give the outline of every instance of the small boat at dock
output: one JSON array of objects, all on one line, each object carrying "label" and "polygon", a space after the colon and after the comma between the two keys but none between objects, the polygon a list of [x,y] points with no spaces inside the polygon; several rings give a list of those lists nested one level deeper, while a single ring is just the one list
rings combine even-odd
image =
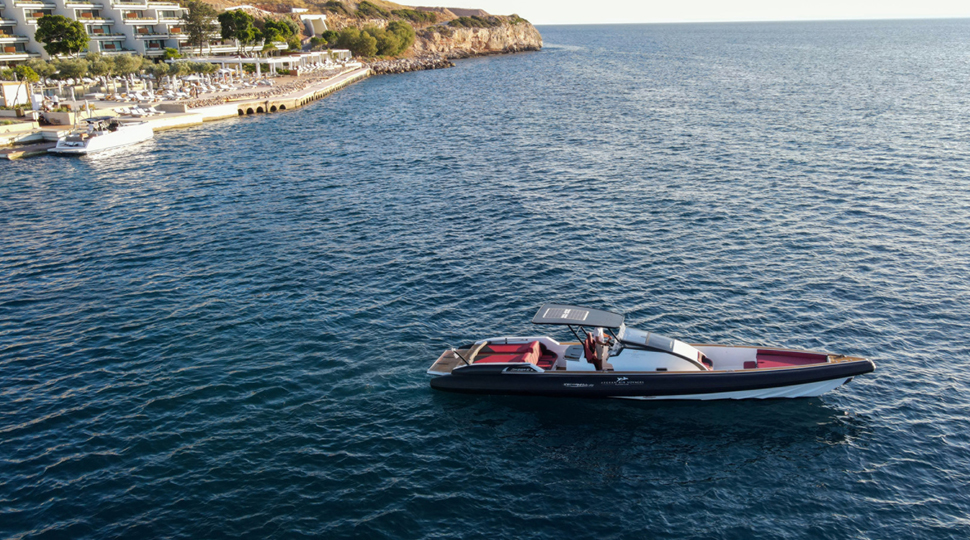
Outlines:
[{"label": "small boat at dock", "polygon": [[154,135],[153,130],[147,122],[125,122],[116,117],[104,116],[86,119],[86,129],[76,129],[66,136],[59,138],[55,147],[48,150],[49,153],[83,155],[131,145],[152,139]]},{"label": "small boat at dock", "polygon": [[531,321],[536,325],[566,326],[579,341],[562,343],[546,335],[494,337],[443,352],[428,371],[433,389],[464,393],[653,400],[699,400],[815,397],[848,383],[854,377],[875,371],[875,363],[865,358],[797,349],[708,344],[690,344],[653,333],[627,327],[621,314],[578,306],[545,304]]}]

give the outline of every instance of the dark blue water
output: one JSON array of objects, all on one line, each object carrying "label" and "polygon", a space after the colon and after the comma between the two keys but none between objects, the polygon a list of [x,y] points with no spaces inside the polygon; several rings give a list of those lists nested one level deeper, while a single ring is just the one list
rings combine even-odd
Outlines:
[{"label": "dark blue water", "polygon": [[[43,158],[3,165],[0,174],[0,537],[9,538],[835,538],[965,538],[970,534],[968,380],[970,329],[970,21],[541,27],[547,47],[539,53],[463,61],[455,69],[369,79],[304,109],[161,133],[151,144],[86,160]],[[670,404],[464,396],[433,393],[424,371],[445,346],[488,335],[531,333],[528,321],[543,301],[572,302],[626,312],[631,324],[692,341],[765,344],[825,350],[874,358],[878,371],[816,400]]]}]

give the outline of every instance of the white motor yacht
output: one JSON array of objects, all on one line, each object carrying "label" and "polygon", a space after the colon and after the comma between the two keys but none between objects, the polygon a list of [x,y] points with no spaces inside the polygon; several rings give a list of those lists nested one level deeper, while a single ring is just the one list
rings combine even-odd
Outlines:
[{"label": "white motor yacht", "polygon": [[152,139],[154,134],[150,125],[146,122],[123,122],[116,117],[102,116],[84,120],[87,125],[85,129],[76,129],[66,136],[59,139],[55,148],[50,148],[48,152],[60,154],[88,154],[135,144]]},{"label": "white motor yacht", "polygon": [[445,351],[429,369],[432,389],[465,393],[654,400],[756,399],[814,397],[847,383],[854,377],[874,371],[875,363],[865,358],[815,351],[768,347],[686,343],[649,332],[626,327],[623,315],[579,306],[545,304],[536,315],[533,324],[568,327],[579,341],[562,343],[546,335],[494,337]]}]

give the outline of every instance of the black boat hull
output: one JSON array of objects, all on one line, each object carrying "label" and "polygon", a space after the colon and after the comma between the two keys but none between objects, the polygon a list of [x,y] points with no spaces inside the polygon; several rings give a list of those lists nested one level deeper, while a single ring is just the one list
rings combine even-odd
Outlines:
[{"label": "black boat hull", "polygon": [[443,391],[480,394],[545,396],[550,397],[659,399],[751,399],[813,397],[847,383],[852,377],[874,371],[874,364],[866,359],[784,368],[728,371],[684,372],[590,372],[534,371],[517,366],[499,365],[472,365],[453,370],[451,374],[438,376],[431,380],[431,387]]}]

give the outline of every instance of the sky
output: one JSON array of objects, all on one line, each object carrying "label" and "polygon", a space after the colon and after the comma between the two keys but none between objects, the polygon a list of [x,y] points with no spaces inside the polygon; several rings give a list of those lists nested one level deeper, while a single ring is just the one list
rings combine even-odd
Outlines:
[{"label": "sky", "polygon": [[749,21],[815,20],[970,17],[970,0],[805,0],[801,1],[781,0],[578,0],[437,0],[440,4],[415,4],[420,5],[442,5],[449,7],[479,8],[496,15],[507,15],[516,13],[534,24],[584,24]]}]

